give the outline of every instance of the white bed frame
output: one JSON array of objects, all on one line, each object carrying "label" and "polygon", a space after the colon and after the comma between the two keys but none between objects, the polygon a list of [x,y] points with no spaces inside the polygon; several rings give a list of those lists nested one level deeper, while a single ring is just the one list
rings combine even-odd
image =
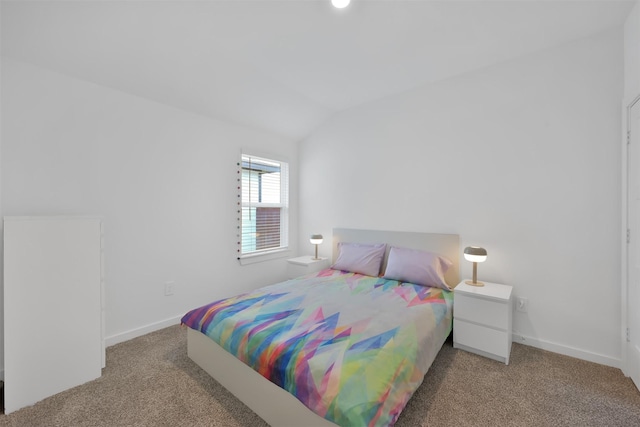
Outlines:
[{"label": "white bed frame", "polygon": [[[201,332],[188,328],[187,343],[188,356],[198,365],[269,424],[275,427],[320,427],[335,426],[335,424],[321,417],[310,410],[292,395],[268,380],[233,356]],[[454,263],[445,277],[449,285],[453,287],[458,283],[459,271],[459,235],[448,234],[398,232],[336,228],[333,232],[333,260],[337,255],[337,242],[384,243],[409,248],[427,250],[444,255]],[[437,330],[437,336],[441,338],[441,343],[429,349],[429,365],[433,362],[447,337],[448,324],[442,321]]]}]

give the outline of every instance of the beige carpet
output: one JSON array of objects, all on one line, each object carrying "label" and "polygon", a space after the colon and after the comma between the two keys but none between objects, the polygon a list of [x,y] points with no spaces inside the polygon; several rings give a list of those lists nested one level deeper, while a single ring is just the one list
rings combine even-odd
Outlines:
[{"label": "beige carpet", "polygon": [[[424,381],[400,417],[398,426],[640,426],[640,394],[629,379],[624,377],[620,370],[582,361],[517,344],[513,346],[510,366],[455,349],[447,341]],[[107,348],[107,365],[101,378],[57,395],[9,415],[0,415],[0,426],[225,426],[260,427],[266,424],[186,357],[186,330],[175,326]]]}]

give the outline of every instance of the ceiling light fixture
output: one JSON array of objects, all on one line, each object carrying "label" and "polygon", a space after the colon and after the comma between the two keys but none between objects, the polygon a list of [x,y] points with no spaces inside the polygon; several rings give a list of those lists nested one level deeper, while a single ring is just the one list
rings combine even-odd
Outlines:
[{"label": "ceiling light fixture", "polygon": [[348,6],[350,2],[350,0],[331,0],[332,5],[336,8],[341,9],[342,9]]}]

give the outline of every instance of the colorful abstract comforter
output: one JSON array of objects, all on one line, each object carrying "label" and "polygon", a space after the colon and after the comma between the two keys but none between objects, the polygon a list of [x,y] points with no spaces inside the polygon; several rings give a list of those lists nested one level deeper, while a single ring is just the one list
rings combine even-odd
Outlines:
[{"label": "colorful abstract comforter", "polygon": [[225,349],[268,379],[292,394],[315,413],[341,426],[380,426],[393,425],[413,393],[421,383],[430,363],[424,349],[441,343],[434,336],[435,327],[442,322],[448,322],[447,334],[451,329],[453,293],[442,289],[425,287],[397,281],[328,269],[320,272],[255,290],[251,292],[214,302],[188,312],[182,319],[182,323],[207,335]]}]

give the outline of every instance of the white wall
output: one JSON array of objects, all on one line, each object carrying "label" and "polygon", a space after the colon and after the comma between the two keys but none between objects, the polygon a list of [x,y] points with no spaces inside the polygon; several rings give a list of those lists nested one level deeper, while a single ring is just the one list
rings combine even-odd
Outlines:
[{"label": "white wall", "polygon": [[[4,127],[3,112],[4,102],[1,100],[2,88],[1,84],[3,71],[0,65],[0,217],[3,211],[2,206],[2,135],[2,130]],[[3,322],[4,314],[4,289],[3,285],[4,273],[4,243],[0,247],[0,318],[0,322]],[[4,328],[0,328],[0,379],[4,381]],[[0,221],[0,236],[4,236],[4,226],[3,221]]]},{"label": "white wall", "polygon": [[625,22],[624,31],[624,73],[625,75],[624,83],[625,106],[640,93],[640,2],[639,0]]},{"label": "white wall", "polygon": [[[629,223],[627,216],[627,166],[628,162],[627,155],[627,142],[626,133],[628,126],[628,118],[627,109],[640,94],[640,1],[637,1],[625,22],[624,29],[624,94],[622,102],[623,113],[621,123],[623,135],[621,139],[622,154],[621,163],[621,195],[622,199],[621,222],[621,232],[624,236]],[[627,355],[626,331],[628,326],[628,297],[627,288],[628,278],[627,243],[621,238],[622,253],[621,266],[621,280],[622,284],[621,301],[621,311],[620,315],[622,326],[621,330],[622,342],[622,368],[625,373],[629,374]],[[633,240],[636,231],[631,230]]]},{"label": "white wall", "polygon": [[[297,147],[294,142],[269,134],[213,120],[16,61],[2,58],[2,215],[52,215],[95,214],[104,216],[106,248],[106,327],[107,345],[177,321],[188,309],[268,283],[286,278],[286,260],[282,259],[243,266],[238,266],[236,236],[237,165],[242,147],[259,147],[261,152],[287,158],[291,163],[291,238],[294,251],[297,240]],[[175,281],[175,296],[164,297],[165,281]]]},{"label": "white wall", "polygon": [[[620,166],[620,130],[623,71],[623,31],[617,30],[515,60],[362,106],[338,115],[300,145],[300,247],[304,249],[309,233],[331,234],[332,227],[345,227],[453,233],[460,233],[462,246],[480,245],[488,249],[488,261],[479,266],[479,279],[513,285],[516,296],[529,298],[529,312],[514,314],[514,331],[529,344],[615,366],[620,362]],[[471,275],[471,265],[462,260],[461,277]],[[331,244],[321,245],[321,255],[330,256]]]}]

